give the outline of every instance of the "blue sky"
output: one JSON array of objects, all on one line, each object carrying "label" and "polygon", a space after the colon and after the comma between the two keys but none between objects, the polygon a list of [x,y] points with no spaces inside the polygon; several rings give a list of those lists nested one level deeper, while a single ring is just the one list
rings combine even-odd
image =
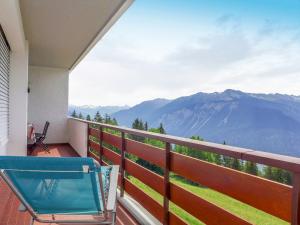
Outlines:
[{"label": "blue sky", "polygon": [[222,91],[229,88],[258,93],[279,93],[300,95],[300,0],[171,0],[136,0],[128,10],[70,75],[70,104],[85,105],[133,105],[142,101],[157,98],[174,98],[199,92],[209,92]]}]

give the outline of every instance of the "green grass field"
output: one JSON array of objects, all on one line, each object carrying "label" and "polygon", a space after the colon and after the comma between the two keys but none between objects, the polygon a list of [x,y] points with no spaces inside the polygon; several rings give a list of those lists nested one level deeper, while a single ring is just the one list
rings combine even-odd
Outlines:
[{"label": "green grass field", "polygon": [[[234,199],[225,195],[207,188],[200,187],[188,184],[176,178],[172,177],[171,181],[176,184],[186,189],[208,201],[215,204],[252,223],[258,225],[288,225],[289,223],[272,216]],[[170,206],[171,211],[183,219],[190,224],[197,225],[204,224],[174,204],[171,203]],[[130,181],[134,184],[141,189],[155,200],[161,203],[163,199],[161,195],[137,179],[133,177],[129,177]]]}]

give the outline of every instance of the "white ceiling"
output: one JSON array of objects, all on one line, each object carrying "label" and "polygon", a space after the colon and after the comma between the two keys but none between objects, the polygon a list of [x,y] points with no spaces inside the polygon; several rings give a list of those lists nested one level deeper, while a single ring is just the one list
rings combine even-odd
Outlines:
[{"label": "white ceiling", "polygon": [[28,40],[29,46],[29,61],[30,65],[72,69],[83,57],[90,49],[104,34],[115,21],[129,6],[132,0],[20,0],[20,5],[26,39]]}]

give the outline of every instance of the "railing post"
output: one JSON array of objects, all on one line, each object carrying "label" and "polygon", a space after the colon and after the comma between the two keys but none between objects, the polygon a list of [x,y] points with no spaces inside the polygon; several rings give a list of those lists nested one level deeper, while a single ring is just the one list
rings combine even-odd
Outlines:
[{"label": "railing post", "polygon": [[89,143],[90,145],[89,141],[89,137],[90,133],[89,123],[87,123],[87,144],[86,142],[87,148],[87,157],[91,156],[88,154],[90,154],[89,147]]},{"label": "railing post", "polygon": [[169,179],[170,161],[170,154],[171,146],[169,142],[166,142],[165,151],[165,158],[164,177],[164,195],[163,204],[164,212],[163,225],[168,225],[169,223],[169,206],[170,190]]},{"label": "railing post", "polygon": [[99,129],[99,161],[100,165],[103,165],[103,128],[100,124]]},{"label": "railing post", "polygon": [[124,191],[125,179],[124,175],[125,177],[125,150],[126,152],[125,145],[125,133],[123,132],[121,132],[122,143],[121,144],[121,163],[120,167],[121,179],[120,192],[120,196],[123,197],[124,195]]},{"label": "railing post", "polygon": [[293,173],[293,181],[292,198],[292,221],[291,225],[300,225],[300,173]]}]

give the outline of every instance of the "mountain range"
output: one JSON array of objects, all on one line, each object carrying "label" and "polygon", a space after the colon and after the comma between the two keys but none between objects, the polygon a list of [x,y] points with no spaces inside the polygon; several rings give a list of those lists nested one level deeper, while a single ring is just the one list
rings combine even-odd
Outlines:
[{"label": "mountain range", "polygon": [[294,96],[278,94],[259,94],[247,93],[235,90],[227,90],[223,92],[207,93],[198,93],[193,95],[181,97],[173,100],[161,99],[156,99],[143,102],[130,108],[124,109],[111,114],[116,118],[119,124],[130,127],[134,119],[137,118],[147,121],[150,127],[157,127],[162,122],[168,134],[185,137],[190,137],[194,135],[198,135],[208,141],[236,146],[243,147],[275,153],[300,157],[300,96]]},{"label": "mountain range", "polygon": [[121,110],[124,110],[129,108],[129,106],[101,106],[83,105],[84,106],[69,105],[68,112],[68,113],[70,116],[75,109],[77,116],[80,112],[85,118],[88,114],[89,115],[93,118],[97,112],[98,110],[101,115],[109,114],[109,115]]}]

